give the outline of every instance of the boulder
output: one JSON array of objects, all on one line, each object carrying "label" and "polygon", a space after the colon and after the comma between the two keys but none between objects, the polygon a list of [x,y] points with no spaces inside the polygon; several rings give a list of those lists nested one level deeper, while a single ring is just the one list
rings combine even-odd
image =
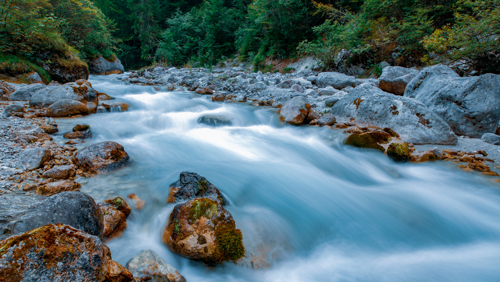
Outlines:
[{"label": "boulder", "polygon": [[323,72],[318,75],[316,81],[315,81],[317,86],[321,88],[324,88],[330,86],[337,89],[342,89],[349,86],[355,86],[356,81],[355,77],[346,75],[341,73],[333,72]]},{"label": "boulder", "polygon": [[36,148],[30,148],[23,150],[20,154],[19,159],[21,164],[25,170],[30,170],[37,169],[43,166],[43,163],[51,158],[51,153],[49,149],[38,147],[34,147]]},{"label": "boulder", "polygon": [[118,169],[127,163],[129,159],[129,157],[123,146],[115,142],[107,141],[89,146],[77,152],[74,159],[75,164],[84,170],[93,173],[103,173]]},{"label": "boulder", "polygon": [[115,261],[111,260],[108,260],[107,265],[106,282],[130,282],[134,281],[133,277],[134,278],[132,273],[124,267]]},{"label": "boulder", "polygon": [[336,123],[336,119],[332,114],[328,113],[326,113],[318,119],[314,120],[310,123],[311,125],[330,126],[334,125]]},{"label": "boulder", "polygon": [[89,67],[89,70],[91,74],[99,75],[120,74],[124,72],[124,67],[121,62],[118,58],[113,59],[115,60],[110,60],[106,59],[101,56],[100,56],[95,59],[91,61],[88,63]]},{"label": "boulder", "polygon": [[3,116],[8,117],[9,117],[15,114],[16,113],[23,113],[24,111],[24,105],[15,103],[17,104],[12,104],[6,107],[3,112]]},{"label": "boulder", "polygon": [[331,96],[340,91],[330,86],[328,87],[319,89],[318,94],[320,96]]},{"label": "boulder", "polygon": [[47,88],[48,87],[43,84],[33,84],[29,85],[26,85],[21,87],[9,96],[9,100],[14,101],[29,101],[34,94],[43,89]]},{"label": "boulder", "polygon": [[376,126],[382,128],[387,127],[391,128],[398,133],[403,141],[415,144],[457,144],[457,138],[448,125],[441,118],[431,111],[424,105],[416,100],[387,93],[369,84],[364,84],[357,87],[334,104],[330,112],[340,122],[348,122],[352,119],[355,119],[357,123]]},{"label": "boulder", "polygon": [[29,74],[27,78],[28,82],[31,84],[39,83],[43,83],[43,81],[39,74],[37,72],[33,72]]},{"label": "boulder", "polygon": [[500,120],[500,75],[488,74],[475,77],[460,77],[448,67],[443,65],[436,65],[422,70],[420,74],[409,83],[405,92],[405,97],[414,98],[426,105],[432,111],[442,118],[446,122],[456,134],[479,138],[485,133],[494,133]]},{"label": "boulder", "polygon": [[293,125],[299,125],[303,124],[310,111],[310,105],[306,103],[306,99],[302,96],[298,96],[291,99],[284,104],[280,111],[281,116],[283,121]]},{"label": "boulder", "polygon": [[175,268],[168,264],[164,263],[162,259],[154,252],[151,250],[145,250],[128,262],[126,266],[128,270],[132,273],[136,281],[149,281],[154,282],[158,281],[175,282],[185,282],[186,280]]},{"label": "boulder", "polygon": [[52,79],[56,81],[61,83],[65,83],[75,81],[81,79],[88,79],[89,75],[89,72],[87,64],[81,60],[76,54],[70,52],[61,57],[53,56],[46,61],[51,63],[45,63],[43,67],[50,75]]},{"label": "boulder", "polygon": [[61,100],[65,100],[66,99],[78,101],[83,103],[97,101],[97,92],[93,89],[88,81],[84,80],[78,80],[78,81],[62,85],[48,86],[40,89],[33,93],[29,100],[30,102],[30,106],[37,108],[42,108],[47,107]]},{"label": "boulder", "polygon": [[9,238],[0,242],[0,276],[3,281],[76,281],[87,282],[104,281],[108,262],[107,249],[98,237],[86,233],[63,224],[50,224],[35,229],[20,235]]},{"label": "boulder", "polygon": [[387,92],[392,93],[398,95],[403,95],[406,87],[409,82],[420,73],[418,70],[405,68],[396,66],[394,67],[388,66],[383,69],[382,74],[379,79],[379,88]]},{"label": "boulder", "polygon": [[500,136],[492,133],[485,133],[481,138],[481,140],[487,143],[489,143],[495,145],[500,145]]},{"label": "boulder", "polygon": [[43,173],[43,177],[55,179],[67,179],[75,176],[76,174],[76,170],[74,166],[72,165],[59,165],[61,166],[56,166],[48,170]]},{"label": "boulder", "polygon": [[409,150],[409,146],[408,144],[403,142],[404,143],[391,143],[388,148],[387,151],[387,155],[392,159],[397,162],[409,162],[411,158],[411,155]]},{"label": "boulder", "polygon": [[61,181],[46,183],[48,184],[38,186],[37,191],[36,189],[36,194],[43,196],[50,196],[63,192],[73,191],[77,191],[81,188],[81,184],[70,180],[59,180]]},{"label": "boulder", "polygon": [[305,89],[300,85],[299,84],[295,84],[293,85],[292,85],[291,89],[295,91],[300,93],[304,93]]},{"label": "boulder", "polygon": [[103,236],[107,238],[120,236],[122,232],[126,229],[127,225],[126,221],[126,217],[124,213],[114,208],[113,206],[106,203],[99,203],[99,206],[104,216],[104,222],[103,220],[104,225]]},{"label": "boulder", "polygon": [[114,208],[119,211],[123,212],[126,217],[128,217],[130,214],[131,213],[131,209],[127,203],[123,198],[119,197],[114,197],[116,198],[105,200],[104,203]]},{"label": "boulder", "polygon": [[170,215],[169,220],[162,237],[165,244],[174,252],[184,257],[194,260],[202,261],[208,264],[220,264],[225,261],[234,262],[245,256],[245,250],[241,231],[235,228],[235,223],[231,214],[215,201],[205,198],[196,198],[185,203],[177,205]]},{"label": "boulder", "polygon": [[204,177],[196,173],[188,172],[182,172],[178,180],[170,185],[169,191],[169,195],[167,201],[169,203],[178,203],[187,201],[196,198],[208,198],[217,202],[224,205],[225,201],[219,190],[210,182]]},{"label": "boulder", "polygon": [[16,235],[49,224],[62,223],[70,226],[95,236],[102,237],[103,231],[103,215],[99,208],[91,197],[83,193],[77,192],[63,192],[49,197],[37,196],[7,195],[0,196],[0,240],[10,236]]},{"label": "boulder", "polygon": [[49,117],[65,117],[73,115],[77,115],[80,114],[85,115],[90,114],[86,104],[73,100],[67,99],[63,99],[55,103],[48,107],[46,114]]}]

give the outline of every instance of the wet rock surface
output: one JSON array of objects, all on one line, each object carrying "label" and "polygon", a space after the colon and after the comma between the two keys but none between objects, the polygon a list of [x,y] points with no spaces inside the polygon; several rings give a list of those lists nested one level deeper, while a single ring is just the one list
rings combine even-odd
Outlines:
[{"label": "wet rock surface", "polygon": [[431,111],[435,113],[448,123],[452,130],[458,135],[463,135],[471,137],[479,138],[485,133],[493,133],[496,131],[498,122],[500,118],[500,75],[487,74],[476,77],[460,77],[447,66],[437,65],[423,69],[421,73],[410,82],[404,95],[406,97],[414,98],[427,106]]},{"label": "wet rock surface", "polygon": [[71,180],[62,180],[54,182],[50,182],[46,184],[38,186],[37,191],[36,189],[36,194],[44,196],[50,196],[63,192],[73,191],[77,191],[81,188],[81,184],[73,181]]},{"label": "wet rock surface", "polygon": [[419,74],[419,71],[413,69],[409,69],[401,67],[393,67],[389,66],[384,68],[382,74],[379,79],[379,83],[378,87],[384,91],[398,95],[404,95],[407,84],[415,77]]},{"label": "wet rock surface", "polygon": [[89,110],[85,104],[78,101],[67,99],[62,100],[58,101],[48,107],[46,115],[50,117],[65,117],[75,115],[85,115],[89,114]]},{"label": "wet rock surface", "polygon": [[230,262],[235,262],[245,255],[245,251],[241,231],[235,227],[235,223],[230,213],[215,201],[205,198],[197,198],[176,206],[171,214],[167,225],[163,234],[163,242],[174,252],[189,259],[202,261],[208,264],[219,264],[225,261]]},{"label": "wet rock surface", "polygon": [[343,98],[338,101],[331,109],[331,114],[335,116],[338,121],[349,121],[353,118],[356,122],[381,127],[389,127],[400,134],[402,140],[409,143],[420,144],[456,144],[457,138],[446,122],[422,104],[415,100],[386,93],[375,87],[370,85],[364,84],[356,88]]},{"label": "wet rock surface", "polygon": [[136,281],[156,281],[179,282],[185,282],[186,280],[175,268],[168,264],[163,261],[156,253],[151,250],[145,250],[128,262],[126,266],[128,270],[132,273]]},{"label": "wet rock surface", "polygon": [[124,67],[119,59],[117,58],[113,61],[108,60],[104,58],[100,55],[99,57],[89,62],[89,70],[91,74],[103,75],[114,74],[119,74],[124,72]]},{"label": "wet rock surface", "polygon": [[50,224],[35,229],[20,235],[9,238],[0,242],[0,277],[6,281],[76,281],[87,282],[104,281],[108,260],[105,247],[99,238],[63,224]]},{"label": "wet rock surface", "polygon": [[48,224],[62,223],[73,227],[95,236],[102,237],[103,231],[103,215],[99,208],[91,197],[85,194],[78,192],[63,192],[50,197],[36,196],[8,195],[0,196],[0,239],[26,232]]},{"label": "wet rock surface", "polygon": [[306,100],[303,96],[299,96],[293,98],[284,104],[280,111],[280,115],[282,116],[282,120],[290,124],[294,125],[298,125],[303,124],[307,117],[309,113],[310,109],[310,105],[308,105]]},{"label": "wet rock surface", "polygon": [[224,204],[225,202],[223,197],[219,190],[210,182],[204,177],[196,173],[188,172],[182,172],[179,179],[175,182],[170,185],[169,191],[169,195],[167,201],[169,203],[179,203],[187,201],[196,198],[208,198],[217,202],[220,204]]},{"label": "wet rock surface", "polygon": [[75,163],[84,170],[93,173],[103,173],[118,169],[127,163],[129,159],[129,155],[125,152],[124,147],[117,143],[108,141],[92,145],[81,150],[75,155]]}]

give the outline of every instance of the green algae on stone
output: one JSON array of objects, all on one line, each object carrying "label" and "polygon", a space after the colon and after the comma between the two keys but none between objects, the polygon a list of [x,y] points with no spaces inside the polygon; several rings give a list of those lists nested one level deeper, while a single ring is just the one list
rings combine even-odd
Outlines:
[{"label": "green algae on stone", "polygon": [[346,144],[352,146],[362,148],[374,149],[378,150],[385,153],[385,149],[377,143],[376,139],[368,133],[366,133],[360,134],[356,133],[349,136],[346,141]]},{"label": "green algae on stone", "polygon": [[391,143],[387,151],[387,155],[392,159],[397,162],[406,162],[410,161],[411,157],[408,144],[406,143]]},{"label": "green algae on stone", "polygon": [[214,201],[206,198],[200,198],[193,200],[193,201],[190,208],[189,214],[189,218],[191,222],[195,222],[198,219],[203,216],[207,218],[208,219],[212,219],[212,218],[216,213],[217,215],[217,202]]}]

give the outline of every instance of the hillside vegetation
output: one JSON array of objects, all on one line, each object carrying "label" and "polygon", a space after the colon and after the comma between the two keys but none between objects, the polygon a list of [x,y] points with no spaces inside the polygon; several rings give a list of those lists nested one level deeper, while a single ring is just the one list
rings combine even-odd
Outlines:
[{"label": "hillside vegetation", "polygon": [[[223,60],[237,57],[239,61],[250,62],[255,68],[265,70],[267,58],[281,59],[314,56],[320,60],[322,69],[338,69],[343,65],[359,65],[369,69],[383,61],[402,66],[423,66],[440,62],[449,62],[464,59],[481,72],[499,72],[500,0],[298,0],[87,0],[3,0],[0,6],[0,45],[3,61],[24,61],[23,66],[33,65],[42,66],[63,61],[80,64],[101,55],[110,59],[117,55],[127,69],[134,69],[160,62],[169,65],[212,66]],[[337,60],[340,50],[347,50],[347,60]],[[15,66],[8,69],[2,68],[3,72],[14,72]]]}]

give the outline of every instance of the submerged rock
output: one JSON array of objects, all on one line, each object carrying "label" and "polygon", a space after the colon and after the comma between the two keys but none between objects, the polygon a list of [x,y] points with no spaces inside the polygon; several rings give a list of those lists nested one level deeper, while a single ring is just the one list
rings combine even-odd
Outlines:
[{"label": "submerged rock", "polygon": [[114,197],[116,198],[106,200],[103,202],[114,208],[124,213],[127,218],[130,215],[131,211],[131,209],[127,203],[123,198],[119,197]]},{"label": "submerged rock", "polygon": [[223,197],[219,190],[210,182],[204,177],[196,173],[186,172],[181,172],[179,180],[171,184],[169,190],[168,203],[184,202],[196,198],[208,198],[214,200],[220,204],[224,204],[225,202]]},{"label": "submerged rock", "polygon": [[66,224],[90,234],[102,237],[103,229],[103,215],[99,208],[91,197],[83,193],[77,192],[63,192],[50,197],[36,196],[6,195],[0,196],[0,239],[15,235],[49,224],[61,223]]},{"label": "submerged rock", "polygon": [[185,203],[177,205],[171,214],[167,225],[163,234],[163,242],[174,252],[184,257],[194,260],[202,261],[208,264],[220,264],[225,261],[230,262],[234,262],[245,256],[245,249],[243,245],[243,239],[241,231],[235,228],[235,223],[230,213],[215,201],[205,198],[197,198]]},{"label": "submerged rock", "polygon": [[154,252],[151,250],[145,250],[128,262],[126,266],[128,270],[132,273],[136,281],[167,282],[185,282],[186,280],[175,268],[168,264],[164,263],[162,259]]},{"label": "submerged rock", "polygon": [[306,103],[306,99],[302,96],[298,96],[293,98],[286,102],[280,110],[280,114],[283,120],[288,123],[294,125],[299,125],[303,124],[308,115],[310,111],[310,105]]},{"label": "submerged rock", "polygon": [[460,77],[453,70],[446,66],[442,65],[436,65],[422,70],[420,74],[409,83],[405,92],[405,97],[414,98],[427,106],[432,111],[443,119],[451,128],[456,134],[479,138],[485,133],[494,133],[500,120],[500,75],[491,74],[487,74],[475,77]]},{"label": "submerged rock", "polygon": [[200,124],[204,124],[214,126],[221,126],[232,125],[232,121],[231,120],[227,118],[222,116],[217,116],[210,115],[206,116],[203,116],[201,117],[196,121]]},{"label": "submerged rock", "polygon": [[380,147],[379,143],[373,135],[369,133],[354,133],[348,137],[346,141],[346,145],[355,146],[353,147],[372,149],[378,150],[385,153],[385,149],[381,146]]},{"label": "submerged rock", "polygon": [[106,248],[99,238],[63,224],[50,224],[35,229],[20,235],[9,238],[0,242],[0,277],[5,281],[76,281],[87,282],[104,281],[107,267],[108,259],[106,252]]},{"label": "submerged rock", "polygon": [[84,170],[93,173],[103,173],[118,169],[127,163],[129,159],[128,155],[125,151],[123,146],[115,142],[108,141],[92,145],[81,150],[76,153],[74,160],[77,165]]}]

